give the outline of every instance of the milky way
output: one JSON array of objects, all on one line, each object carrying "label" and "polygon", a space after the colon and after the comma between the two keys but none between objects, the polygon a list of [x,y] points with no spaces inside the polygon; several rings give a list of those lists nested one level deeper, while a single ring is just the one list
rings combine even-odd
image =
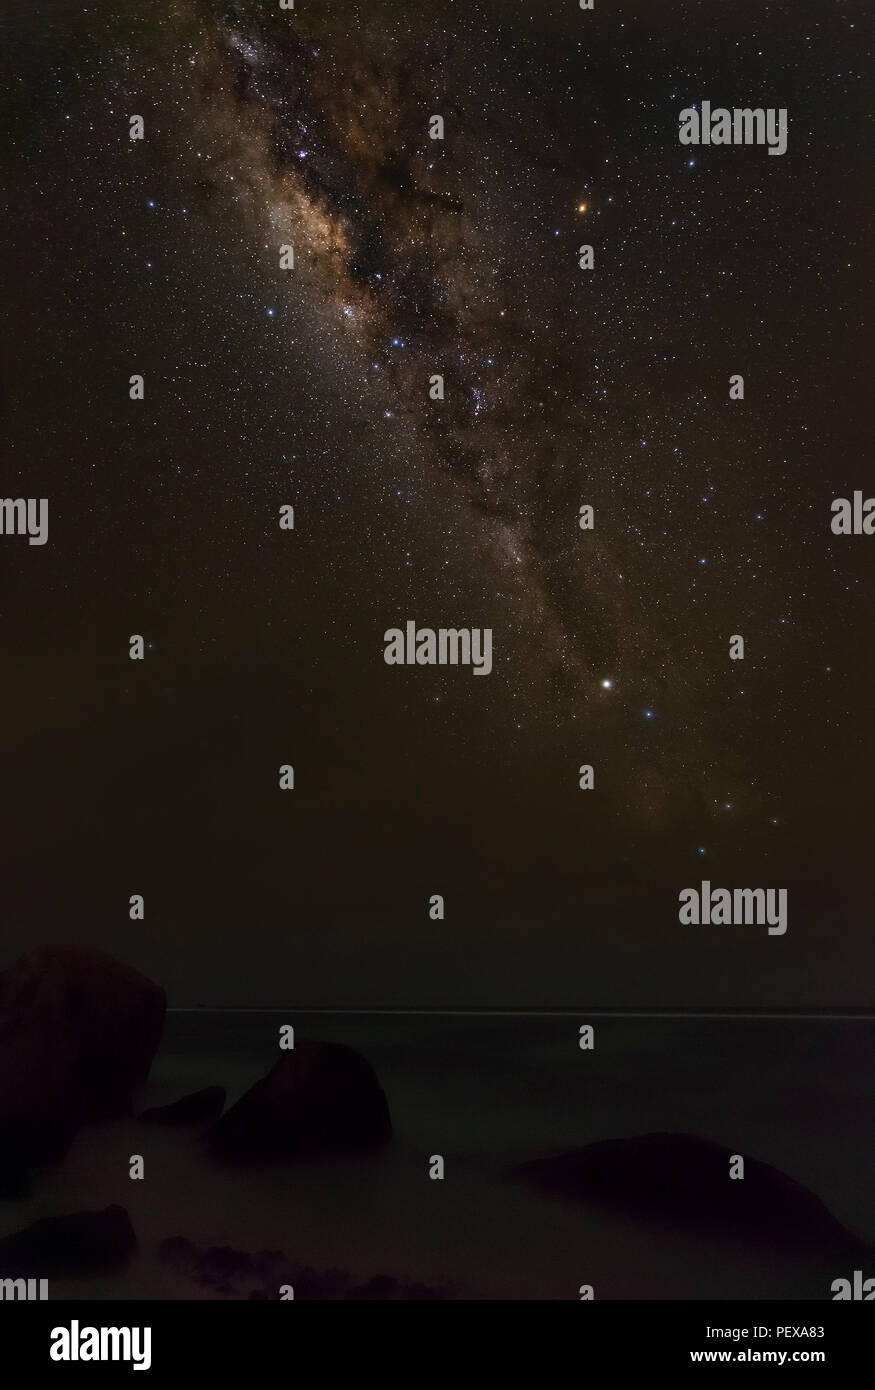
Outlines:
[{"label": "milky way", "polygon": [[[471,57],[464,23],[445,26],[401,7],[395,31],[358,9],[282,12],[207,4],[179,8],[188,56],[183,70],[180,132],[215,225],[237,221],[289,304],[310,315],[313,359],[358,402],[377,473],[383,456],[401,447],[414,462],[420,496],[468,521],[447,529],[447,565],[460,576],[477,570],[516,649],[497,658],[532,718],[583,720],[612,759],[626,805],[660,817],[672,806],[692,823],[716,818],[741,802],[755,824],[774,824],[775,795],[743,747],[749,680],[727,662],[728,636],[760,625],[760,572],[773,563],[758,538],[763,477],[775,466],[740,414],[727,424],[726,389],[708,362],[712,297],[747,254],[742,236],[731,269],[665,246],[679,195],[692,245],[734,205],[731,180],[711,204],[691,190],[689,150],[673,147],[676,101],[654,101],[672,174],[650,167],[647,140],[604,125],[599,104],[581,83],[544,89],[486,43]],[[598,270],[591,277],[577,267],[577,247],[585,241],[597,246]],[[773,170],[753,169],[765,221]],[[629,184],[636,189],[636,221],[616,222]],[[584,502],[596,506],[595,531],[580,531],[577,512]],[[444,377],[446,400],[430,401],[427,383],[434,372]],[[282,244],[294,245],[295,269],[277,269]],[[443,142],[427,136],[433,113],[446,122]],[[786,589],[796,559],[778,555]]]},{"label": "milky way", "polygon": [[[579,448],[587,438],[581,359],[563,346],[570,329],[547,323],[520,298],[520,272],[513,246],[506,262],[500,225],[513,190],[492,177],[492,166],[506,160],[506,149],[446,92],[446,75],[454,69],[453,45],[409,36],[394,41],[327,23],[317,38],[300,37],[296,20],[287,15],[249,20],[243,14],[206,25],[204,46],[197,59],[199,91],[214,151],[205,168],[246,196],[250,221],[274,258],[283,242],[294,244],[298,267],[288,274],[287,295],[306,295],[341,333],[336,352],[364,372],[373,410],[404,423],[424,469],[446,473],[481,524],[498,585],[513,596],[518,624],[529,632],[537,663],[578,701],[593,696],[606,669],[616,673],[623,645],[664,674],[669,661],[651,626],[637,622],[622,593],[622,563],[607,541],[589,546],[576,527],[578,507],[591,498]],[[428,118],[438,107],[449,132],[444,143],[427,138]],[[430,374],[444,375],[446,400],[428,400]]]}]

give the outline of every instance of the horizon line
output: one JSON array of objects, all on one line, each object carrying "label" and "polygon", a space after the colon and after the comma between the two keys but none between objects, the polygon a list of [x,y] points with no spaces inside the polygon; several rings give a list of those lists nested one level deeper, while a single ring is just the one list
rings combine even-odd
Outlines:
[{"label": "horizon line", "polygon": [[615,1009],[582,1005],[575,1008],[487,1008],[432,1006],[414,1008],[395,1006],[360,1007],[342,1006],[300,1006],[289,1004],[261,1005],[209,1005],[167,1007],[167,1013],[268,1013],[376,1015],[415,1016],[570,1017],[585,1015],[625,1018],[730,1018],[811,1019],[853,1021],[875,1021],[875,1011],[857,1006],[824,1009],[785,1008],[731,1009],[721,1008]]}]

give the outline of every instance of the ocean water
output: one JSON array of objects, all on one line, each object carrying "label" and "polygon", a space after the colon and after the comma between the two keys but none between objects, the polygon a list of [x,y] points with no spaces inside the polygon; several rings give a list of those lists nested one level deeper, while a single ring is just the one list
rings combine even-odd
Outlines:
[{"label": "ocean water", "polygon": [[[126,1270],[109,1276],[51,1281],[52,1298],[202,1298],[216,1296],[158,1257],[158,1245],[169,1236],[247,1251],[282,1249],[295,1264],[344,1269],[361,1282],[377,1274],[454,1289],[456,1297],[475,1299],[577,1299],[580,1284],[593,1284],[597,1299],[828,1298],[831,1280],[847,1273],[832,1257],[768,1253],[745,1242],[662,1226],[636,1216],[548,1196],[507,1178],[509,1166],[598,1140],[674,1129],[712,1138],[774,1165],[811,1188],[847,1228],[875,1245],[875,1206],[871,1196],[875,1124],[871,1074],[875,1021],[865,1019],[452,1014],[198,1011],[169,1013],[164,1040],[137,1108],[165,1103],[212,1083],[226,1086],[230,1104],[276,1061],[279,1025],[293,1023],[297,1037],[339,1041],[361,1050],[371,1061],[388,1095],[395,1131],[392,1143],[376,1155],[229,1170],[209,1159],[198,1127],[169,1130],[124,1119],[82,1130],[64,1163],[37,1174],[31,1197],[0,1204],[0,1235],[39,1217],[119,1203],[130,1212],[140,1247]],[[597,1028],[594,1051],[580,1051],[577,1029],[587,1021]],[[427,1166],[433,1153],[445,1158],[445,1181],[430,1181]],[[129,1179],[129,1156],[144,1156],[145,1180]]]}]

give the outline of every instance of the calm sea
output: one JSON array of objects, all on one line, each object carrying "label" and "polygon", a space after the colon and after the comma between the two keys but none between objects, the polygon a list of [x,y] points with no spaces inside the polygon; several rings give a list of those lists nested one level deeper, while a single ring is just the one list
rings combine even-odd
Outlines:
[{"label": "calm sea", "polygon": [[[279,1026],[291,1022],[298,1037],[340,1041],[361,1050],[374,1065],[389,1098],[396,1135],[387,1150],[365,1159],[311,1161],[241,1172],[222,1169],[207,1159],[198,1130],[168,1131],[126,1120],[84,1130],[63,1164],[38,1176],[31,1198],[0,1204],[0,1234],[41,1216],[120,1203],[128,1209],[138,1234],[140,1250],[125,1272],[97,1279],[51,1281],[52,1297],[199,1298],[209,1294],[158,1258],[158,1243],[169,1235],[249,1251],[279,1247],[294,1261],[320,1269],[341,1268],[363,1280],[380,1273],[432,1285],[451,1284],[467,1298],[576,1298],[580,1283],[591,1283],[598,1298],[827,1298],[836,1260],[768,1255],[737,1242],[661,1228],[641,1219],[551,1198],[505,1179],[509,1165],[600,1139],[674,1129],[709,1137],[774,1165],[811,1188],[849,1229],[875,1243],[871,1174],[875,1129],[871,1074],[875,1021],[858,1018],[700,1017],[498,1014],[251,1012],[202,1010],[171,1013],[150,1083],[137,1105],[162,1104],[208,1084],[223,1084],[232,1102],[276,1060]],[[586,1021],[596,1024],[595,1050],[580,1051],[577,1030]],[[434,1153],[445,1157],[445,1181],[429,1181],[427,1164]],[[145,1158],[145,1181],[129,1180],[129,1155]]]}]

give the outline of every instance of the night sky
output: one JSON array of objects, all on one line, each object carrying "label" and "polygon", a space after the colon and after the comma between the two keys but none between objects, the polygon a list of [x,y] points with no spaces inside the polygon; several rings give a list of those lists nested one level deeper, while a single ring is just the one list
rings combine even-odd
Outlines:
[{"label": "night sky", "polygon": [[[865,83],[871,34],[861,2],[597,0],[593,13],[562,3],[297,0],[296,8],[186,0],[143,8],[105,0],[21,11],[2,23],[12,80],[4,107],[6,339],[2,495],[49,498],[49,543],[1,537],[4,957],[42,940],[100,945],[165,983],[172,1003],[527,1007],[850,1006],[870,1000],[874,537],[831,535],[832,499],[873,494],[870,369],[872,158]],[[707,877],[714,885],[787,888],[790,925],[781,939],[756,926],[681,927],[677,894]],[[788,108],[788,152],[680,145],[679,111],[701,103]],[[383,633],[405,624],[493,629],[493,671],[385,665]],[[145,895],[145,922],[128,920],[130,894]],[[147,639],[146,660],[128,659],[131,634]],[[128,399],[130,374],[145,376],[145,400]],[[428,920],[434,893],[446,897],[446,921]],[[295,270],[279,269],[280,244],[295,245]],[[278,790],[283,763],[295,765],[295,791]],[[745,400],[729,401],[731,374],[744,375]],[[432,374],[444,375],[446,400],[428,399]],[[578,789],[580,765],[595,767],[595,789]],[[144,116],[145,140],[129,140],[130,115]],[[280,506],[295,506],[295,530],[279,529]],[[745,637],[745,660],[729,660],[731,635]],[[595,269],[578,268],[580,245],[594,246]],[[431,115],[444,116],[445,140],[428,138]],[[594,530],[579,529],[580,505],[595,507]]]}]

